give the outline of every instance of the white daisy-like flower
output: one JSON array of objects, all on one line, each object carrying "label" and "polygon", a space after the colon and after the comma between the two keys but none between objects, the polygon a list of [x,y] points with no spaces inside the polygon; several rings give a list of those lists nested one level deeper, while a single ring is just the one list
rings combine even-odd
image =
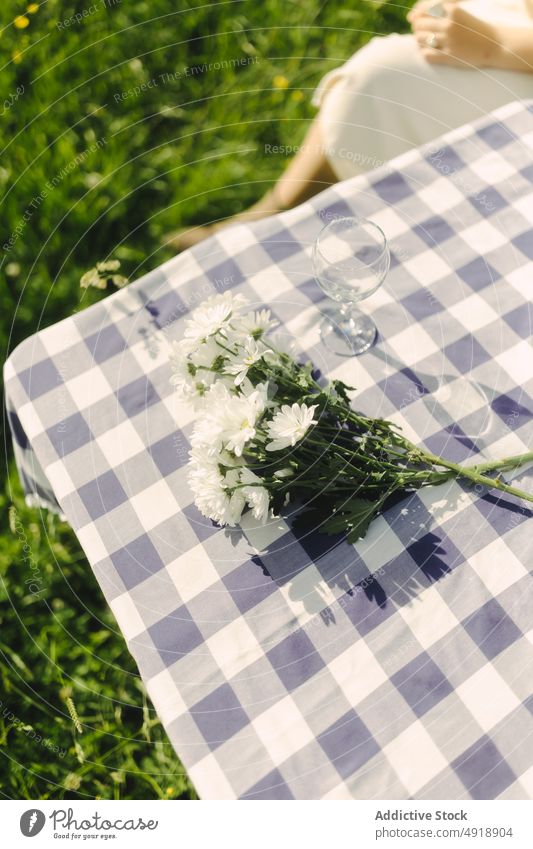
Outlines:
[{"label": "white daisy-like flower", "polygon": [[[276,349],[276,352],[286,354],[296,360],[300,357],[302,352],[298,340],[284,330],[280,330],[278,329],[269,335],[269,344]],[[269,360],[277,360],[277,353],[276,356],[270,355]]]},{"label": "white daisy-like flower", "polygon": [[205,342],[201,344],[191,353],[190,358],[193,364],[205,370],[213,368],[222,364],[225,353],[213,337],[208,337]]},{"label": "white daisy-like flower", "polygon": [[225,372],[234,376],[234,382],[236,386],[240,386],[246,377],[249,369],[265,355],[268,351],[263,344],[258,345],[257,341],[251,336],[247,336],[239,345],[238,353],[229,357],[225,367]]},{"label": "white daisy-like flower", "polygon": [[268,491],[263,485],[263,479],[256,475],[249,468],[245,467],[240,470],[240,482],[248,484],[240,489],[248,505],[252,509],[252,513],[255,518],[264,524],[268,519],[270,504],[270,496]]},{"label": "white daisy-like flower", "polygon": [[203,452],[207,459],[217,457],[222,449],[221,429],[215,419],[210,416],[202,416],[197,423],[190,438],[190,442],[193,448],[199,452]]},{"label": "white daisy-like flower", "polygon": [[205,395],[213,384],[219,379],[233,386],[233,381],[229,378],[222,377],[214,368],[219,365],[216,361],[216,353],[217,347],[215,341],[210,339],[196,350],[191,340],[184,340],[173,343],[169,357],[171,369],[170,383],[175,387],[179,397],[184,401],[191,402],[196,409],[201,409]]},{"label": "white daisy-like flower", "polygon": [[207,456],[212,457],[224,449],[240,458],[246,444],[256,436],[256,422],[264,411],[267,401],[267,385],[260,384],[248,395],[232,393],[218,380],[204,398],[203,414],[197,423],[191,438],[191,444],[198,449],[204,450]]},{"label": "white daisy-like flower", "polygon": [[[224,376],[207,368],[198,367],[190,360],[192,369],[195,373],[192,382],[192,397],[187,397],[184,399],[191,402],[195,410],[199,415],[203,415],[206,409],[211,409],[214,402],[218,397],[218,394],[213,395],[210,393],[226,392],[229,390],[235,390],[233,379],[228,376]],[[222,400],[225,401],[225,395]]]},{"label": "white daisy-like flower", "polygon": [[246,501],[241,489],[232,490],[238,480],[238,470],[232,471],[223,476],[215,464],[199,458],[197,453],[196,460],[191,463],[188,476],[189,485],[195,497],[195,504],[203,515],[222,525],[235,526],[240,520]]},{"label": "white daisy-like flower", "polygon": [[261,309],[263,310],[251,311],[243,316],[237,318],[233,324],[234,329],[239,332],[245,333],[255,339],[260,339],[272,329],[278,325],[278,322],[271,317],[271,311],[267,309]]},{"label": "white daisy-like flower", "polygon": [[255,437],[257,420],[265,409],[266,397],[257,389],[248,396],[238,396],[232,397],[230,402],[219,412],[218,420],[221,428],[221,439],[224,446],[228,451],[232,451],[237,457],[241,457],[245,444]]},{"label": "white daisy-like flower", "polygon": [[266,451],[277,451],[287,447],[293,446],[304,437],[309,428],[316,423],[313,417],[317,405],[309,406],[295,403],[291,406],[284,404],[267,425],[267,437],[273,441],[266,445]]},{"label": "white daisy-like flower", "polygon": [[176,389],[181,398],[187,400],[193,397],[195,393],[195,369],[190,363],[180,344],[174,341],[170,354],[170,364],[172,373],[170,378],[170,382]]},{"label": "white daisy-like flower", "polygon": [[186,323],[185,337],[196,342],[203,342],[212,335],[227,327],[233,314],[246,303],[246,299],[240,294],[235,295],[230,292],[211,296],[196,309]]},{"label": "white daisy-like flower", "polygon": [[242,385],[241,390],[241,394],[253,405],[257,412],[257,418],[264,412],[269,403],[268,398],[268,393],[269,387],[268,383],[260,383],[254,386],[248,381],[249,386]]}]

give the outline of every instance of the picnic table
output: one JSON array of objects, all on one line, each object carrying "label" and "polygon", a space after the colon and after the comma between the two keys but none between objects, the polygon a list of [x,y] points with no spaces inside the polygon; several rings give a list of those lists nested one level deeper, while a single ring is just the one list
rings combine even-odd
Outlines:
[{"label": "picnic table", "polygon": [[[364,413],[394,420],[411,440],[453,460],[473,462],[532,450],[533,360],[530,344],[533,241],[533,104],[513,103],[369,174],[339,183],[298,208],[252,224],[237,224],[158,267],[123,290],[29,338],[12,353],[5,366],[7,405],[18,467],[29,503],[59,511],[72,526],[118,623],[165,729],[202,799],[515,799],[533,797],[533,626],[531,509],[523,502],[461,482],[422,490],[387,510],[359,543],[294,530],[289,519],[274,519],[261,528],[244,519],[242,528],[221,529],[199,515],[185,478],[193,413],[177,400],[170,384],[170,342],[182,338],[186,314],[215,291],[240,291],[255,305],[267,306],[322,373],[357,387],[353,404]],[[364,304],[380,328],[377,345],[358,358],[337,358],[321,344],[316,327],[324,297],[312,275],[311,248],[318,231],[334,216],[358,213],[382,226],[390,242],[393,264],[384,286]],[[531,489],[531,472],[514,472],[517,485]]]}]

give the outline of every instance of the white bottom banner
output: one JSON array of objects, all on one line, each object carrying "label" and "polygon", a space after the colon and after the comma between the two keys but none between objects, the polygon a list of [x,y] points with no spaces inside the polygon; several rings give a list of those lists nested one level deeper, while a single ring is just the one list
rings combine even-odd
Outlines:
[{"label": "white bottom banner", "polygon": [[533,845],[533,802],[512,801],[446,802],[381,802],[377,801],[327,802],[299,802],[251,801],[240,805],[230,802],[106,801],[2,801],[2,845],[9,849],[22,846],[44,847],[76,844],[121,847],[179,846],[185,849],[208,846],[236,849],[281,849],[288,847],[362,849],[372,846],[382,849],[405,846],[413,849],[431,847],[499,847],[513,849],[531,849]]}]

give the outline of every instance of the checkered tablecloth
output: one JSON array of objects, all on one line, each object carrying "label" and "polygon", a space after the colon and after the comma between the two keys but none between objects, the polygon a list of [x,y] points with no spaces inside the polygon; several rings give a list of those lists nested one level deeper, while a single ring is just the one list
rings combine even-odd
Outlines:
[{"label": "checkered tablecloth", "polygon": [[[532,449],[533,370],[530,300],[533,277],[533,105],[511,104],[478,124],[455,131],[424,150],[411,152],[373,173],[341,183],[294,210],[251,225],[237,225],[149,273],[128,288],[28,339],[12,354],[5,368],[8,408],[22,481],[33,502],[58,508],[73,527],[132,652],[162,723],[198,790],[204,799],[533,798],[533,623],[531,514],[525,503],[455,483],[425,490],[392,507],[357,545],[315,534],[297,537],[288,520],[224,531],[210,524],[195,509],[185,478],[192,413],[177,402],[169,383],[169,344],[182,336],[185,314],[213,291],[239,290],[256,304],[268,305],[321,371],[357,387],[356,407],[401,424],[409,438],[453,459],[472,461]],[[312,276],[310,253],[316,234],[331,217],[356,211],[380,223],[391,243],[393,263],[385,285],[364,304],[379,326],[379,343],[359,358],[337,359],[320,344],[316,328],[323,296]],[[532,487],[532,475],[525,470],[514,476],[522,487]]]}]

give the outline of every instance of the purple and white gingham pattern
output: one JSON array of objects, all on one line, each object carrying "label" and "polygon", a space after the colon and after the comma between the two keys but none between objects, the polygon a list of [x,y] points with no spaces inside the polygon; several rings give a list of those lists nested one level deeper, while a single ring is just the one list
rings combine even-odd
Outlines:
[{"label": "purple and white gingham pattern", "polygon": [[[296,535],[288,516],[258,527],[248,518],[244,530],[215,528],[196,511],[185,479],[191,415],[172,394],[168,356],[170,342],[182,336],[184,315],[213,291],[239,290],[255,304],[267,305],[323,373],[357,386],[356,406],[366,413],[394,419],[413,440],[459,461],[520,453],[532,446],[533,372],[530,301],[533,251],[533,105],[514,103],[374,172],[339,184],[299,208],[251,225],[237,225],[174,259],[99,304],[37,334],[17,348],[5,366],[8,409],[22,481],[33,501],[62,511],[74,529],[121,628],[161,720],[201,796],[206,799],[533,798],[533,636],[530,509],[515,500],[454,483],[418,493],[388,510],[356,546],[318,534]],[[385,284],[366,304],[380,330],[378,345],[359,358],[337,359],[320,344],[315,326],[323,296],[312,276],[310,249],[319,230],[332,216],[356,211],[380,223],[391,242],[392,268]],[[522,470],[517,477],[523,487],[531,486],[531,475]]]}]

